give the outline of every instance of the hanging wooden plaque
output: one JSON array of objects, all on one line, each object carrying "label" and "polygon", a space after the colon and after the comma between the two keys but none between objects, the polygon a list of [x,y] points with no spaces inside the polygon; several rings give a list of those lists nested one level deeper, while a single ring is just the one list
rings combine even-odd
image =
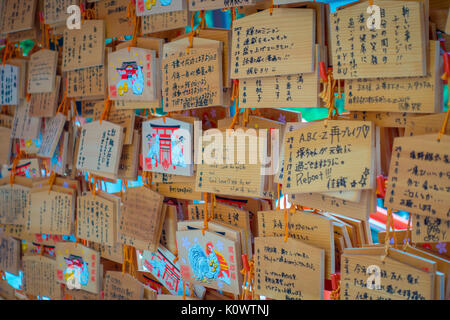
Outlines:
[{"label": "hanging wooden plaque", "polygon": [[8,33],[32,29],[34,26],[35,12],[38,0],[4,0],[1,8],[0,15],[0,31],[3,33]]},{"label": "hanging wooden plaque", "polygon": [[105,32],[104,20],[84,20],[81,25],[81,29],[65,29],[64,34],[64,40],[62,64],[62,71],[68,71],[90,67],[101,66],[104,64]]},{"label": "hanging wooden plaque", "polygon": [[122,149],[123,137],[123,130],[121,126],[105,121],[100,124],[100,121],[95,121],[82,126],[79,144],[77,161],[76,165],[77,169],[91,171],[100,173],[103,172],[116,175],[118,171],[119,161]]},{"label": "hanging wooden plaque", "polygon": [[163,80],[163,108],[164,112],[171,111],[188,110],[203,107],[223,105],[222,55],[221,50],[213,49],[190,49],[188,54],[185,49],[177,53],[162,60]]},{"label": "hanging wooden plaque", "polygon": [[284,144],[285,148],[283,183],[283,190],[287,193],[296,193],[367,189],[374,187],[374,161],[373,157],[374,139],[373,126],[372,122],[357,121],[328,120],[326,126],[323,121],[286,133]]},{"label": "hanging wooden plaque", "polygon": [[58,52],[53,50],[41,49],[31,55],[28,68],[28,87],[27,92],[31,94],[40,93],[49,93],[53,91],[55,87],[57,66],[58,60]]},{"label": "hanging wooden plaque", "polygon": [[[405,132],[404,136],[411,136],[422,135],[440,132],[446,116],[446,113],[441,113],[437,114],[434,114],[412,118],[408,118],[406,123]],[[446,127],[443,134],[450,135],[450,122],[448,122]]]},{"label": "hanging wooden plaque", "polygon": [[178,11],[186,9],[187,5],[186,0],[170,0],[172,1],[158,0],[151,1],[143,0],[137,0],[136,5],[136,16],[144,16],[158,14],[171,12]]},{"label": "hanging wooden plaque", "polygon": [[179,11],[142,16],[141,28],[142,34],[146,34],[171,30],[175,29],[184,28],[188,26],[190,22],[190,14],[189,10],[183,10]]},{"label": "hanging wooden plaque", "polygon": [[20,263],[21,253],[21,241],[12,237],[9,237],[0,232],[0,269],[19,276]]},{"label": "hanging wooden plaque", "polygon": [[395,209],[409,211],[407,212],[441,219],[450,220],[450,189],[448,179],[448,173],[450,169],[449,155],[450,145],[450,137],[444,134],[439,143],[437,140],[437,134],[431,135],[423,135],[411,137],[400,137],[394,139],[393,152],[389,172],[389,182],[386,188],[386,198],[385,203],[386,207]]},{"label": "hanging wooden plaque", "polygon": [[112,202],[98,195],[95,197],[90,193],[85,193],[85,194],[77,198],[77,219],[76,234],[78,238],[95,242],[101,244],[112,246],[114,246],[117,240],[117,212],[115,212],[115,207]]},{"label": "hanging wooden plaque", "polygon": [[4,185],[0,186],[0,223],[5,224],[18,224],[22,225],[25,224],[26,214],[27,199],[31,188],[17,184],[10,185],[9,183]]},{"label": "hanging wooden plaque", "polygon": [[100,254],[96,251],[77,243],[69,242],[58,242],[55,247],[56,263],[56,276],[58,283],[62,283],[71,289],[81,289],[93,293],[99,293],[101,289],[99,279],[102,275],[100,273]]},{"label": "hanging wooden plaque", "polygon": [[163,206],[163,201],[164,197],[158,193],[145,186],[140,187],[128,188],[124,194],[123,205],[120,216],[120,235],[119,240],[123,243],[130,245],[142,250],[156,251],[159,243],[162,230],[162,226],[166,210]]},{"label": "hanging wooden plaque", "polygon": [[73,70],[66,73],[67,97],[72,98],[77,98],[82,100],[87,99],[92,99],[102,97],[104,97],[105,90],[106,84],[106,72],[104,66],[95,66],[77,70]]},{"label": "hanging wooden plaque", "polygon": [[98,19],[105,21],[106,39],[118,37],[116,38],[132,35],[133,33],[133,26],[132,21],[128,18],[127,13],[127,9],[129,4],[129,0],[102,0],[98,1],[95,7]]},{"label": "hanging wooden plaque", "polygon": [[246,6],[250,6],[255,4],[256,0],[237,0],[233,1],[223,0],[189,0],[189,11],[208,10],[222,9],[226,8]]},{"label": "hanging wooden plaque", "polygon": [[30,107],[30,103],[24,99],[20,103],[16,108],[14,116],[14,120],[12,126],[11,138],[30,139],[38,139],[40,134],[41,126],[41,118],[37,118],[29,116]]},{"label": "hanging wooden plaque", "polygon": [[[357,248],[353,249],[346,249],[341,257],[341,291],[340,296],[342,300],[375,300],[384,299],[401,300],[428,300],[433,299],[434,293],[434,271],[430,272],[431,270],[426,271],[405,261],[401,261],[388,256],[383,259],[384,253],[384,248],[371,248],[377,250],[373,255],[369,252],[365,253],[366,248]],[[371,289],[366,285],[373,273],[375,280],[379,275],[380,285],[380,289],[373,288]],[[378,266],[379,270],[375,275],[376,269],[368,273],[368,268],[373,265]]]},{"label": "hanging wooden plaque", "polygon": [[3,65],[3,63],[0,67],[0,90],[2,94],[0,96],[0,105],[19,105],[19,92],[18,88],[20,87],[19,74],[19,67],[7,64]]},{"label": "hanging wooden plaque", "polygon": [[66,25],[66,22],[69,16],[67,12],[67,8],[71,5],[79,5],[79,0],[43,0],[43,16],[46,24],[53,25],[60,25],[62,24]]},{"label": "hanging wooden plaque", "polygon": [[22,258],[24,278],[23,281],[24,286],[23,289],[25,293],[33,295],[33,296],[48,297],[52,299],[61,299],[62,297],[61,287],[56,280],[56,260],[40,255],[27,255]]},{"label": "hanging wooden plaque", "polygon": [[37,155],[44,158],[51,158],[54,154],[58,143],[59,143],[66,121],[66,117],[63,113],[58,113],[55,117],[51,118],[47,118],[45,124],[45,128],[42,139],[41,146]]},{"label": "hanging wooden plaque", "polygon": [[312,208],[338,213],[349,217],[361,220],[368,221],[370,213],[376,212],[376,193],[372,190],[362,190],[360,200],[359,202],[355,202],[337,198],[319,193],[302,193],[289,195],[289,201],[292,203]]},{"label": "hanging wooden plaque", "polygon": [[42,233],[56,235],[71,235],[74,231],[74,223],[75,201],[76,197],[75,192],[70,189],[57,186],[53,186],[49,193],[48,187],[44,188],[31,189],[29,194],[26,211],[26,222],[27,232],[34,233]]},{"label": "hanging wooden plaque", "polygon": [[375,111],[421,113],[432,113],[442,111],[442,86],[440,77],[441,73],[440,52],[439,41],[430,41],[428,71],[426,77],[390,78],[362,79],[349,79],[345,81],[345,102],[346,110],[353,111]]},{"label": "hanging wooden plaque", "polygon": [[376,4],[380,9],[381,20],[379,28],[369,29],[367,21],[370,15],[366,12],[369,6],[369,1],[364,1],[337,11],[330,15],[331,45],[333,60],[333,74],[335,79],[376,78],[382,75],[387,78],[391,77],[426,76],[426,42],[425,31],[423,16],[423,4],[415,1],[393,1],[377,0]]},{"label": "hanging wooden plaque", "polygon": [[51,92],[47,93],[43,93],[31,94],[30,103],[30,111],[29,115],[32,117],[51,117],[55,116],[57,110],[58,104],[58,99],[60,90],[61,78],[58,74],[56,77],[55,88]]},{"label": "hanging wooden plaque", "polygon": [[194,140],[192,124],[174,119],[170,118],[157,118],[142,123],[142,143],[143,165],[143,171],[148,171],[187,176],[192,176],[193,172],[193,144]]},{"label": "hanging wooden plaque", "polygon": [[114,100],[143,101],[151,101],[156,100],[157,95],[156,91],[157,71],[156,52],[153,50],[148,50],[135,47],[124,48],[108,54],[108,85],[109,99]]},{"label": "hanging wooden plaque", "polygon": [[177,239],[179,259],[181,274],[182,279],[191,283],[203,285],[203,286],[237,294],[241,292],[242,277],[237,266],[237,260],[241,255],[239,244],[231,240],[212,232],[206,231],[203,235],[201,230],[193,230],[191,231],[177,231]]},{"label": "hanging wooden plaque", "polygon": [[231,78],[249,78],[299,74],[314,72],[315,50],[315,11],[311,9],[274,8],[272,14],[267,10],[233,21],[231,69]]},{"label": "hanging wooden plaque", "polygon": [[318,62],[321,61],[319,53],[322,52],[319,45],[316,45],[316,62],[314,65],[314,72],[270,77],[265,77],[245,79],[241,80],[239,90],[239,103],[241,108],[270,108],[274,106],[279,107],[321,107],[321,101],[319,97],[320,91],[320,77],[318,67]]},{"label": "hanging wooden plaque", "polygon": [[226,195],[232,195],[254,197],[261,197],[263,193],[265,176],[261,174],[264,169],[262,164],[264,157],[267,153],[267,141],[256,133],[260,130],[249,129],[245,131],[245,136],[237,137],[238,132],[230,134],[225,131],[215,130],[203,136],[201,158],[201,163],[197,164],[196,179],[196,191],[214,193]]},{"label": "hanging wooden plaque", "polygon": [[315,247],[298,240],[289,237],[285,243],[283,237],[257,237],[255,240],[255,293],[272,299],[285,300],[322,300],[324,297],[324,276],[325,272],[324,261],[324,250]]},{"label": "hanging wooden plaque", "polygon": [[128,274],[124,274],[120,271],[108,271],[105,276],[104,291],[104,300],[142,300],[144,296],[144,285],[140,282]]},{"label": "hanging wooden plaque", "polygon": [[[333,231],[333,224],[331,220],[322,216],[310,213],[299,211],[292,213],[288,212],[288,228],[289,236],[295,239],[324,250],[324,259],[325,275],[326,279],[331,279],[331,274],[335,273],[335,247]],[[284,211],[280,210],[262,211],[258,212],[258,237],[283,237],[285,234]]]}]

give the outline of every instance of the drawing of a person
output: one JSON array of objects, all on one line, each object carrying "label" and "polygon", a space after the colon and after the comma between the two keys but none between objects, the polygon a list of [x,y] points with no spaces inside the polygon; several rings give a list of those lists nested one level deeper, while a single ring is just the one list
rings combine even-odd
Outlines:
[{"label": "drawing of a person", "polygon": [[172,161],[172,165],[181,167],[185,168],[186,164],[184,160],[183,147],[184,136],[180,136],[178,139],[176,138],[172,140],[172,149],[171,153]]},{"label": "drawing of a person", "polygon": [[160,139],[160,138],[158,134],[154,135],[149,134],[146,136],[149,146],[149,150],[146,156],[145,163],[146,167],[148,167],[151,169],[154,164],[156,167],[159,162]]}]

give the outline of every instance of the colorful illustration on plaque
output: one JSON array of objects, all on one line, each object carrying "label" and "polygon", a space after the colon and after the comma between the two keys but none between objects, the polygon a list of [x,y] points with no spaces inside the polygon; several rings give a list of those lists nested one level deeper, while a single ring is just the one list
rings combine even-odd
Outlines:
[{"label": "colorful illustration on plaque", "polygon": [[156,4],[156,0],[146,0],[146,8],[147,10],[151,10],[152,7]]},{"label": "colorful illustration on plaque", "polygon": [[143,90],[144,86],[144,79],[142,69],[142,67],[138,65],[134,60],[130,62],[123,62],[121,67],[117,68],[116,69],[120,77],[120,81],[117,83],[116,87],[119,95],[122,96],[130,89],[132,90],[133,94],[138,95],[142,95]]},{"label": "colorful illustration on plaque", "polygon": [[137,16],[141,16],[153,14],[157,14],[176,11],[184,10],[187,6],[185,0],[137,0],[136,7],[136,12]]},{"label": "colorful illustration on plaque", "polygon": [[[183,295],[183,289],[180,270],[178,263],[174,263],[175,256],[170,251],[160,245],[157,252],[141,251],[137,249],[138,266],[138,270],[151,273],[171,294],[178,295]],[[194,291],[197,297],[203,297],[205,290],[202,286],[194,285]],[[190,284],[184,282],[185,292],[190,292]]]},{"label": "colorful illustration on plaque", "polygon": [[133,47],[129,48],[124,48],[108,54],[108,81],[109,95],[111,100],[142,101],[153,101],[157,99],[156,90],[156,51]]},{"label": "colorful illustration on plaque", "polygon": [[192,175],[191,154],[186,154],[187,151],[191,152],[192,138],[192,126],[188,123],[183,122],[167,118],[165,120],[159,119],[151,120],[143,123],[143,139],[142,144],[144,159],[143,163],[144,167],[144,171],[150,171],[164,173],[184,175],[188,176]]},{"label": "colorful illustration on plaque", "polygon": [[74,284],[76,288],[78,284],[80,285],[87,286],[89,279],[89,271],[87,262],[82,259],[84,258],[71,254],[68,258],[64,258],[67,266],[63,272],[64,276],[64,280],[65,280],[67,284]]},{"label": "colorful illustration on plaque", "polygon": [[217,243],[217,249],[216,251],[212,242],[207,242],[205,250],[197,243],[193,244],[189,249],[188,257],[189,263],[194,273],[197,280],[203,282],[208,283],[212,280],[220,280],[229,285],[230,285],[229,269],[227,262],[223,256],[219,251],[220,247],[223,249],[223,245],[219,240]]},{"label": "colorful illustration on plaque", "polygon": [[239,273],[241,267],[237,258],[241,256],[240,244],[224,236],[217,232],[204,231],[204,235],[201,229],[190,229],[191,225],[187,230],[177,231],[176,235],[178,247],[179,260],[181,275],[184,280],[203,285],[205,287],[221,290],[238,294],[241,290],[241,283],[242,279]]}]

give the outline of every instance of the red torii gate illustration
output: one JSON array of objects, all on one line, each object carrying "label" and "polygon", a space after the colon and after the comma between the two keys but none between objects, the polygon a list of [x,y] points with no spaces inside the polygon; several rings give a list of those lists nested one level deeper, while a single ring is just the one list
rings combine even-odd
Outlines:
[{"label": "red torii gate illustration", "polygon": [[[174,131],[180,128],[180,125],[165,125],[151,124],[151,128],[157,132],[153,134],[154,137],[157,133],[160,138],[159,153],[159,161],[162,166],[166,171],[172,163],[171,144],[171,137]],[[159,166],[158,165],[158,161],[156,161],[155,167]],[[174,170],[177,166],[173,166]]]}]

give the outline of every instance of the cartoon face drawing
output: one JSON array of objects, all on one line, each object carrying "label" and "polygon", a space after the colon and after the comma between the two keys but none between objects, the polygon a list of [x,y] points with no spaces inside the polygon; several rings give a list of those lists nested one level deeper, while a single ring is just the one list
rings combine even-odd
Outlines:
[{"label": "cartoon face drawing", "polygon": [[120,96],[123,96],[131,88],[134,95],[142,95],[144,87],[144,78],[143,74],[142,67],[138,65],[134,60],[129,62],[123,62],[121,67],[116,69],[120,77],[120,81],[116,85],[117,90]]}]

